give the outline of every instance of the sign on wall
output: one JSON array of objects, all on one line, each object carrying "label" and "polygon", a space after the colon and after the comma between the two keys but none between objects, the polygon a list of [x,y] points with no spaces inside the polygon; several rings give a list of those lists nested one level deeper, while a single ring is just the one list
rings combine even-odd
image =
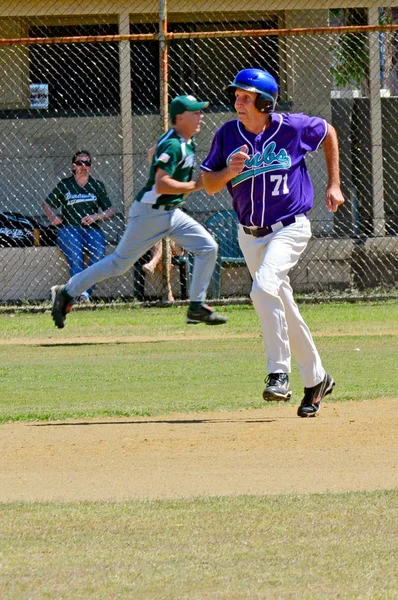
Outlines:
[{"label": "sign on wall", "polygon": [[48,84],[36,83],[30,85],[30,109],[48,109],[49,105],[49,88]]}]

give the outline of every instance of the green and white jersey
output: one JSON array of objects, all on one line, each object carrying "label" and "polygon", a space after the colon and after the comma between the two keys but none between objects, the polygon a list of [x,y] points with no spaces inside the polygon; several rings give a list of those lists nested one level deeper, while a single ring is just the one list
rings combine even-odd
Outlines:
[{"label": "green and white jersey", "polygon": [[[107,194],[104,184],[90,177],[86,185],[80,186],[76,181],[74,175],[68,178],[62,179],[46,199],[47,204],[56,209],[61,207],[61,212],[64,225],[81,225],[81,221],[82,217],[105,210],[111,207],[111,202]],[[90,227],[99,228],[99,224],[95,222]]]},{"label": "green and white jersey", "polygon": [[136,201],[157,206],[162,205],[177,205],[183,202],[184,198],[184,193],[174,194],[157,194],[155,190],[155,182],[156,172],[158,168],[162,169],[175,180],[182,182],[187,182],[191,181],[195,163],[195,153],[196,145],[193,137],[188,142],[172,128],[161,137],[157,144],[151,164],[148,181],[144,187],[137,195]]}]

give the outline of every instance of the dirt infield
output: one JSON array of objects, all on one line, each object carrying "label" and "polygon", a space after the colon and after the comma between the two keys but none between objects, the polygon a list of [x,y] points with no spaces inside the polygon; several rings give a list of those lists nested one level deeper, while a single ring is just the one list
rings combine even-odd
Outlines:
[{"label": "dirt infield", "polygon": [[182,414],[153,418],[103,419],[46,423],[7,424],[0,426],[0,501],[57,501],[154,499],[222,495],[333,492],[398,488],[398,400],[381,399],[357,403],[326,403],[316,419],[298,419],[295,406],[285,405],[268,406],[263,409],[234,412]]}]

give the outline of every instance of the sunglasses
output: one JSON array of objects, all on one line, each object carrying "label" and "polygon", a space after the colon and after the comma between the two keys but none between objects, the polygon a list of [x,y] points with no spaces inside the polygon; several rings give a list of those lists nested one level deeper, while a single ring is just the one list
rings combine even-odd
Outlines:
[{"label": "sunglasses", "polygon": [[74,162],[75,165],[80,166],[87,166],[87,167],[91,166],[91,161],[87,160],[78,160]]}]

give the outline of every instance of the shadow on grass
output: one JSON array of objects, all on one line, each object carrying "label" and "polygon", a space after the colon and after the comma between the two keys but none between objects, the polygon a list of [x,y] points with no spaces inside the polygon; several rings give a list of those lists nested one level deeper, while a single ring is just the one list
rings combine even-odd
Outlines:
[{"label": "shadow on grass", "polygon": [[[110,340],[95,340],[91,341],[55,343],[50,343],[42,342],[44,343],[31,344],[31,346],[60,348],[69,347],[95,346],[104,345],[129,345],[133,343],[143,343],[143,340],[127,340],[125,341],[109,339]],[[144,341],[147,343],[163,343],[169,340],[157,339],[149,339]]]},{"label": "shadow on grass", "polygon": [[200,424],[241,423],[272,423],[278,421],[275,419],[257,419],[253,418],[254,419],[183,419],[179,420],[171,419],[154,420],[132,421],[116,421],[88,422],[84,421],[80,422],[42,423],[31,424],[30,427],[65,427],[109,425],[138,425],[161,424],[183,424],[181,425],[189,424],[193,425]]}]

